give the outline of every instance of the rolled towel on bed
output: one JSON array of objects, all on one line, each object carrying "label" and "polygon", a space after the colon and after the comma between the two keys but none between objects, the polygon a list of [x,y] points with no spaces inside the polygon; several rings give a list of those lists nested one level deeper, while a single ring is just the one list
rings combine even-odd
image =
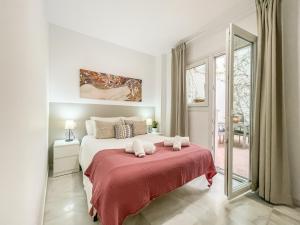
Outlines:
[{"label": "rolled towel on bed", "polygon": [[142,142],[139,140],[134,140],[132,146],[135,156],[140,157],[144,157],[145,155],[145,153]]},{"label": "rolled towel on bed", "polygon": [[[164,146],[167,146],[172,147],[174,143],[174,137],[168,137],[164,139]],[[183,147],[190,146],[190,144],[189,137],[183,137],[177,136],[180,137],[181,141],[181,146]]]},{"label": "rolled towel on bed", "polygon": [[181,137],[179,136],[175,136],[174,139],[173,146],[173,150],[176,151],[180,151],[181,149]]},{"label": "rolled towel on bed", "polygon": [[134,153],[133,146],[133,145],[131,142],[129,145],[128,143],[125,147],[125,152],[128,153]]},{"label": "rolled towel on bed", "polygon": [[166,137],[164,140],[164,146],[172,147],[174,142],[174,138],[172,137]]},{"label": "rolled towel on bed", "polygon": [[[150,142],[142,142],[143,148],[144,148],[144,152],[149,155],[154,154],[156,150],[156,148],[154,144]],[[127,144],[125,148],[125,152],[128,153],[135,153],[133,149],[133,144],[131,143],[129,144]]]},{"label": "rolled towel on bed", "polygon": [[190,146],[190,142],[189,137],[181,137],[181,146],[183,147]]},{"label": "rolled towel on bed", "polygon": [[149,155],[154,154],[156,150],[156,148],[154,144],[150,142],[143,142],[143,145],[145,153]]}]

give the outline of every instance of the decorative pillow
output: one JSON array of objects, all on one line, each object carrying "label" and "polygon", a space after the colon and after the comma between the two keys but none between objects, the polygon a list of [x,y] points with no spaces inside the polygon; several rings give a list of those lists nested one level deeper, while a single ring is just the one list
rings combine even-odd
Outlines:
[{"label": "decorative pillow", "polygon": [[125,124],[128,125],[132,125],[133,127],[133,136],[146,134],[147,132],[147,128],[146,121],[139,121],[125,120]]},{"label": "decorative pillow", "polygon": [[121,125],[121,122],[109,122],[99,121],[95,120],[95,137],[96,139],[100,139],[115,138],[115,133],[114,126],[117,125]]},{"label": "decorative pillow", "polygon": [[87,135],[89,135],[93,136],[94,134],[94,121],[92,120],[86,120],[85,122]]},{"label": "decorative pillow", "polygon": [[115,125],[115,135],[117,139],[122,139],[129,138],[133,137],[133,132],[132,125]]},{"label": "decorative pillow", "polygon": [[117,123],[124,124],[123,119],[122,121],[121,117],[97,117],[93,116],[89,118],[93,121],[93,134],[95,138],[96,136],[96,125],[95,121],[108,122],[113,123]]}]

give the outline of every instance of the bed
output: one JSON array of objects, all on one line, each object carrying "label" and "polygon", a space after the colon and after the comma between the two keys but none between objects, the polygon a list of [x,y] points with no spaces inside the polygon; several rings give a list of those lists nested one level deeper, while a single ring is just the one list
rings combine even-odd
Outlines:
[{"label": "bed", "polygon": [[[164,147],[163,144],[164,137],[153,134],[146,134],[124,139],[96,139],[92,136],[85,136],[82,141],[79,159],[84,174],[83,179],[84,188],[87,195],[88,206],[90,210],[90,214],[94,216],[97,213],[103,225],[121,225],[127,216],[136,213],[148,204],[154,199],[183,185],[193,179],[202,175],[205,175],[210,186],[212,183],[212,178],[216,173],[211,153],[209,150],[196,145],[192,145],[184,148],[178,152],[173,152],[171,148]],[[157,147],[157,152],[144,158],[138,158],[131,154],[125,153],[124,149],[128,144],[133,142],[134,139],[155,143]]]}]

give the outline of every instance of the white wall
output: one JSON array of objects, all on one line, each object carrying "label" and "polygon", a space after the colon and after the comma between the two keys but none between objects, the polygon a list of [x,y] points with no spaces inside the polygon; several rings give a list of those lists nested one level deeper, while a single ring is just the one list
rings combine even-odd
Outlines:
[{"label": "white wall", "polygon": [[300,61],[300,19],[299,15],[300,11],[300,4],[298,0],[282,0],[282,11],[283,33],[283,51],[284,73],[286,80],[286,99],[287,115],[288,139],[290,158],[290,165],[293,196],[297,204],[300,205],[300,181],[299,177],[300,165],[300,151],[299,147],[300,133],[300,80],[300,67],[299,69]]},{"label": "white wall", "polygon": [[[217,53],[225,52],[226,36],[226,27],[222,27],[213,32],[211,31],[192,41],[187,45],[187,63],[188,65],[207,58],[209,59],[209,107],[191,107],[189,110],[189,133],[192,141],[196,143],[207,147],[212,149],[212,133],[213,97],[213,89],[212,91],[214,75],[213,73],[214,57]],[[248,31],[255,34],[257,33],[256,28],[256,15],[253,11],[253,13],[246,17],[237,21],[233,23]]]},{"label": "white wall", "polygon": [[[84,103],[130,105],[139,105],[156,106],[160,104],[156,95],[156,91],[160,88],[159,83],[156,82],[157,78],[156,57],[129,49],[104,41],[97,39],[54,25],[50,25],[50,59],[49,102],[63,102]],[[83,68],[99,72],[103,72],[122,75],[142,79],[143,91],[142,89],[143,100],[141,103],[87,99],[80,98],[79,83],[79,68]]]},{"label": "white wall", "polygon": [[40,225],[42,222],[43,210],[43,204],[45,196],[45,185],[47,178],[47,157],[48,153],[47,146],[47,122],[48,118],[47,95],[47,76],[48,70],[47,66],[48,58],[47,25],[44,17],[43,4],[43,0],[2,0],[0,10],[0,25],[1,29],[0,42],[0,66],[1,70],[0,81],[0,103],[1,107],[0,114],[0,134],[1,140],[0,175],[1,179],[0,184],[1,188],[0,197],[0,224],[7,225]]}]

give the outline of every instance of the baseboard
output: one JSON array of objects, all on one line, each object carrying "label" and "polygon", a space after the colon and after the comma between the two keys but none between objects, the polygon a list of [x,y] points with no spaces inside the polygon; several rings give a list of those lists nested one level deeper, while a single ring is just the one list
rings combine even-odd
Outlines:
[{"label": "baseboard", "polygon": [[44,223],[44,215],[45,211],[46,199],[47,191],[48,179],[49,171],[49,167],[47,167],[47,170],[44,184],[43,197],[42,209],[41,213],[42,213],[41,217],[41,221],[40,224],[43,225]]}]

